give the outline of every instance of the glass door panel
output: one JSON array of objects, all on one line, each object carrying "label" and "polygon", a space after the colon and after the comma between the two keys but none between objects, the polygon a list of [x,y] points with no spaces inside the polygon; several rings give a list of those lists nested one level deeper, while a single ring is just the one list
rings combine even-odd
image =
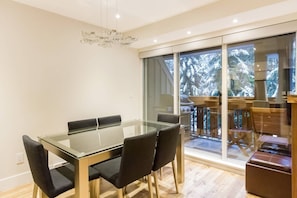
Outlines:
[{"label": "glass door panel", "polygon": [[[222,135],[221,126],[221,71],[222,68],[221,63],[221,48],[215,48],[186,52],[180,54],[180,98],[186,98],[192,102],[191,137],[185,144],[187,148],[210,152],[214,154],[218,154],[219,158],[221,155],[221,139]],[[181,111],[183,107],[181,102]]]},{"label": "glass door panel", "polygon": [[290,117],[289,113],[290,109],[286,101],[287,94],[295,90],[295,34],[283,35],[228,45],[228,112],[228,158],[242,160],[246,161],[252,154],[257,149],[263,144],[259,141],[260,137],[265,137],[269,138],[278,136],[279,137],[289,138],[290,130],[289,123]]},{"label": "glass door panel", "polygon": [[148,120],[156,120],[158,112],[169,113],[173,113],[173,102],[174,78],[173,55],[168,55],[164,56],[160,56],[148,58],[144,58],[144,89],[145,93],[144,102],[145,106],[144,111],[144,118]]}]

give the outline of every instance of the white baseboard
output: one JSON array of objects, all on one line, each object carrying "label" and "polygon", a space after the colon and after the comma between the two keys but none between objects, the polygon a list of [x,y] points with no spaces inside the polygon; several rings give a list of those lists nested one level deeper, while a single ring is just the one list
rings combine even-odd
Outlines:
[{"label": "white baseboard", "polygon": [[[32,176],[30,171],[27,171],[20,174],[14,175],[6,178],[0,179],[0,192],[2,192],[10,190],[18,187],[21,186],[32,183],[33,181]],[[60,166],[64,164],[65,162],[66,161],[61,161],[49,166],[51,168],[55,168]]]},{"label": "white baseboard", "polygon": [[33,182],[32,178],[31,173],[32,172],[29,171],[16,175],[11,176],[6,178],[0,179],[0,191],[2,192],[10,190],[16,188],[16,187],[31,183]]}]

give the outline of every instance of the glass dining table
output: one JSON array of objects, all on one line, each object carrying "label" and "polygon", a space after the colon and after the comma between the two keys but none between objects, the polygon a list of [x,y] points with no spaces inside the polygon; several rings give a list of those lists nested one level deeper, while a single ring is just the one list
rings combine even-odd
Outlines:
[{"label": "glass dining table", "polygon": [[[51,152],[69,162],[75,165],[75,197],[84,198],[89,197],[88,166],[110,159],[121,154],[123,143],[125,138],[161,130],[172,125],[169,123],[150,121],[133,120],[133,121],[122,122],[118,124],[104,126],[97,129],[85,130],[69,135],[66,133],[54,135],[39,137],[39,140],[43,145],[46,150]],[[181,127],[180,136],[177,147],[176,159],[177,163],[177,170],[178,182],[181,183],[184,181],[184,155],[183,144],[184,132],[183,127]]]}]

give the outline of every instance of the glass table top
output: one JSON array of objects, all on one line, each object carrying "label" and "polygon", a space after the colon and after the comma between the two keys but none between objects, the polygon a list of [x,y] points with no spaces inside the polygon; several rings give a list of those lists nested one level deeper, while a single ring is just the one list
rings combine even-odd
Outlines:
[{"label": "glass table top", "polygon": [[93,130],[77,132],[77,133],[69,135],[65,134],[40,137],[41,142],[44,141],[53,145],[65,152],[70,154],[76,158],[82,157],[96,153],[117,148],[122,147],[125,138],[139,135],[157,131],[161,129],[166,128],[172,125],[168,123],[145,121],[135,120],[136,121],[123,122],[119,124],[115,125],[110,125]]}]

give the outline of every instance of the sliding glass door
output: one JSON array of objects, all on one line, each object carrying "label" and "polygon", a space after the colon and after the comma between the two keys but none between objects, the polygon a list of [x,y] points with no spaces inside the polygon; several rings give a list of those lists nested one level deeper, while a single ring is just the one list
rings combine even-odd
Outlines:
[{"label": "sliding glass door", "polygon": [[[191,50],[186,50],[187,45],[175,49],[174,54],[144,58],[144,118],[150,120],[156,120],[158,112],[179,113],[182,119],[180,124],[185,125],[187,138],[185,144],[186,150],[199,151],[197,155],[205,154],[219,159],[231,161],[243,165],[260,145],[258,137],[265,136],[286,138],[290,143],[290,107],[286,100],[289,93],[296,93],[296,33],[275,36],[241,42],[230,42],[230,36],[228,42],[212,45],[218,47],[209,47],[193,49],[194,45],[190,45]],[[180,100],[177,104],[174,98]],[[174,79],[180,83],[174,83]],[[214,39],[210,41],[218,41]]]},{"label": "sliding glass door", "polygon": [[[249,158],[255,149],[259,149],[259,136],[267,135],[269,136],[290,138],[290,106],[286,103],[287,95],[291,92],[295,92],[295,72],[296,50],[295,33],[288,34],[238,43],[228,45],[228,114],[228,128],[229,142],[228,157],[237,159],[246,160]],[[239,155],[234,155],[231,150],[238,150]]]},{"label": "sliding glass door", "polygon": [[192,117],[191,140],[185,143],[185,146],[191,149],[197,149],[210,152],[221,155],[221,137],[222,133],[221,126],[221,88],[222,82],[221,75],[222,66],[221,55],[222,55],[220,47],[213,48],[193,51],[180,53],[180,92],[181,98],[187,98],[193,102],[192,113]]},{"label": "sliding glass door", "polygon": [[160,56],[148,58],[144,58],[144,94],[145,92],[144,102],[145,106],[144,111],[144,115],[145,119],[150,120],[156,120],[158,112],[169,113],[173,113],[173,102],[174,80],[173,55],[163,55],[165,56]]}]

